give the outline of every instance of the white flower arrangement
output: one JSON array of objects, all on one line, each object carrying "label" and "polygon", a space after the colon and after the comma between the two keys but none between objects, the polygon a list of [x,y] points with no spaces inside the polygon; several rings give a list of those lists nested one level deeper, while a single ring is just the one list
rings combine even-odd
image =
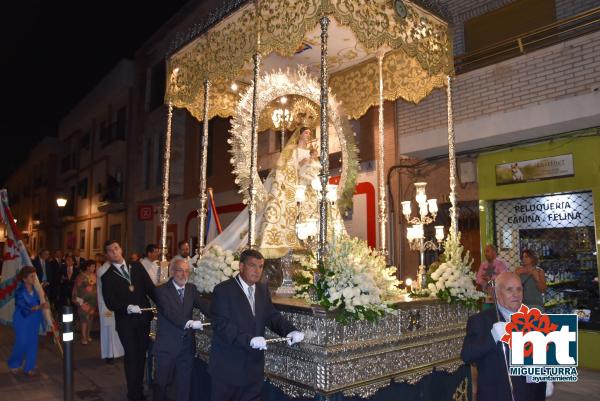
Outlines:
[{"label": "white flower arrangement", "polygon": [[[315,292],[317,302],[327,310],[339,309],[338,321],[345,323],[356,320],[374,320],[392,310],[391,304],[402,292],[397,288],[400,284],[395,275],[396,267],[386,267],[385,257],[375,250],[369,247],[365,241],[344,235],[333,239],[329,244],[323,266],[318,266],[314,257],[310,256],[299,262],[304,269],[296,277],[297,287],[297,294],[302,297],[308,297],[311,289]],[[318,279],[315,284],[313,279],[316,271]]]},{"label": "white flower arrangement", "polygon": [[194,268],[190,276],[190,281],[195,284],[199,291],[205,293],[211,293],[216,285],[228,279],[236,276],[239,271],[239,260],[237,260],[233,252],[229,250],[225,250],[219,246],[213,246],[205,250],[204,255],[200,258],[196,254],[190,261]]},{"label": "white flower arrangement", "polygon": [[464,248],[460,243],[460,232],[456,237],[452,234],[449,235],[444,244],[444,252],[443,256],[444,260],[429,276],[427,280],[427,290],[441,299],[449,303],[455,302],[463,304],[468,307],[475,307],[477,301],[486,295],[475,288],[475,276],[470,267],[473,261],[470,257],[470,253],[466,251],[463,256]]}]

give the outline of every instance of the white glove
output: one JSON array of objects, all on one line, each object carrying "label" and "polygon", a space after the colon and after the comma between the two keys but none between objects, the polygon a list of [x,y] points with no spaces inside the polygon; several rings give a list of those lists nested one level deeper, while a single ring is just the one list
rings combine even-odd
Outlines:
[{"label": "white glove", "polygon": [[84,304],[84,300],[82,298],[78,297],[76,297],[76,303],[81,306]]},{"label": "white glove", "polygon": [[508,323],[506,322],[495,322],[491,330],[491,333],[496,343],[498,343],[500,340],[505,334],[505,328]]},{"label": "white glove", "polygon": [[289,333],[288,333],[286,337],[287,337],[287,341],[290,346],[294,344],[298,343],[304,340],[304,333],[299,331],[293,331]]},{"label": "white glove", "polygon": [[267,350],[267,345],[266,341],[264,337],[260,336],[261,337],[256,337],[252,338],[250,342],[250,346],[254,349],[263,350]]},{"label": "white glove", "polygon": [[137,305],[128,305],[127,308],[127,313],[130,314],[141,314],[142,312],[139,306]]},{"label": "white glove", "polygon": [[184,329],[188,329],[190,328],[196,330],[203,330],[203,322],[198,320],[196,321],[192,320],[188,320],[185,325]]}]

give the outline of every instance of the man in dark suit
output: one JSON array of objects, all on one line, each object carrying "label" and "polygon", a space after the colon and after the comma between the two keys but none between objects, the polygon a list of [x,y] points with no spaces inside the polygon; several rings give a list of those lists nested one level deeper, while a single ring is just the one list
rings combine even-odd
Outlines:
[{"label": "man in dark suit", "polygon": [[191,377],[195,344],[194,329],[202,330],[202,322],[193,320],[192,316],[193,308],[198,308],[204,315],[209,316],[209,303],[201,297],[195,285],[188,282],[190,267],[186,260],[181,259],[174,262],[171,268],[171,279],[155,289],[155,295],[158,311],[158,328],[153,350],[156,363],[154,386],[154,401],[161,401],[165,400],[167,384],[176,376],[177,392],[177,401],[189,401],[191,384]]},{"label": "man in dark suit", "polygon": [[81,254],[81,250],[77,248],[73,250],[74,265],[80,270],[84,269],[86,263],[86,259],[80,256]]},{"label": "man in dark suit", "polygon": [[305,339],[303,333],[296,330],[292,324],[285,320],[273,306],[267,285],[259,282],[263,271],[264,259],[260,252],[250,249],[242,252],[240,256],[240,274],[219,284],[214,288],[211,312],[213,334],[209,365],[209,372],[211,376],[211,401],[250,401],[261,400],[264,377],[264,352],[268,348],[264,336],[266,326],[281,336],[287,336],[290,346]]},{"label": "man in dark suit", "polygon": [[[505,347],[507,359],[509,355],[509,349],[504,343],[500,342],[511,314],[518,311],[522,303],[523,290],[520,278],[513,272],[504,272],[496,277],[496,294],[500,321],[498,321],[495,308],[485,310],[470,317],[467,324],[467,334],[464,340],[461,357],[465,363],[474,363],[478,369],[477,390],[477,401],[512,401],[511,392],[506,366],[507,361],[501,347]],[[546,383],[527,383],[526,377],[520,376],[511,376],[514,396],[514,401],[541,401],[545,399],[545,393]]]},{"label": "man in dark suit", "polygon": [[155,300],[154,293],[155,287],[143,266],[138,262],[127,264],[122,255],[122,249],[115,240],[109,240],[103,245],[107,260],[111,265],[102,276],[102,292],[107,308],[114,312],[117,333],[124,349],[124,365],[127,384],[127,396],[130,401],[146,400],[143,394],[143,385],[144,369],[149,339],[150,322],[153,316],[150,311],[142,311],[141,308],[150,308],[149,297]]},{"label": "man in dark suit", "polygon": [[53,306],[56,313],[57,312],[62,313],[60,306],[59,297],[61,270],[64,263],[62,250],[58,249],[54,251],[53,257],[48,260],[47,267],[47,273],[49,280],[49,284],[47,288],[47,294],[50,302]]},{"label": "man in dark suit", "polygon": [[42,287],[45,291],[48,297],[48,287],[53,278],[50,274],[49,258],[50,254],[48,250],[42,248],[38,254],[36,258],[33,259],[32,263],[36,270],[37,275],[39,280]]}]

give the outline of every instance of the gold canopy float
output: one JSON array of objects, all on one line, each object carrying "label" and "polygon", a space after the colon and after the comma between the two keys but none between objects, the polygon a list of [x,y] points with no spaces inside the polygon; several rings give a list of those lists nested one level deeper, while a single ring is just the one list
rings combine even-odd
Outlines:
[{"label": "gold canopy float", "polygon": [[[172,107],[186,108],[199,122],[216,116],[233,117],[241,99],[232,84],[251,93],[252,100],[249,105],[251,118],[250,147],[250,176],[257,176],[257,135],[259,120],[257,105],[258,87],[251,82],[260,82],[260,72],[272,73],[305,65],[309,74],[320,77],[321,179],[324,188],[328,180],[328,109],[330,92],[342,106],[347,117],[356,119],[364,115],[371,106],[379,106],[378,166],[380,249],[386,251],[386,208],[383,163],[383,101],[402,99],[417,103],[434,89],[449,84],[453,69],[452,48],[448,23],[412,1],[389,0],[260,0],[243,2],[238,0],[230,3],[227,10],[207,27],[193,30],[178,44],[168,59],[166,99],[169,109],[165,154],[161,240],[164,261],[166,252],[166,228],[168,220],[168,181]],[[206,158],[209,124],[204,124],[200,171],[198,224],[199,253],[203,250],[206,212]],[[254,217],[258,192],[252,180],[248,180],[249,229],[248,247],[254,246],[255,236]],[[327,229],[326,204],[323,198],[320,208],[319,256],[322,256]],[[454,140],[448,131],[452,157]]]}]

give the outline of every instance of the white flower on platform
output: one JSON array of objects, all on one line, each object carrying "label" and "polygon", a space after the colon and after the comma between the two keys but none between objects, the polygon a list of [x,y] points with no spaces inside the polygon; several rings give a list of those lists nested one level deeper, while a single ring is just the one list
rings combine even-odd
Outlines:
[{"label": "white flower on platform", "polygon": [[475,288],[474,274],[471,270],[472,259],[471,259],[468,251],[463,255],[464,249],[460,243],[460,234],[456,237],[450,233],[444,244],[444,252],[445,262],[439,265],[437,269],[431,273],[429,277],[431,282],[428,284],[427,288],[431,293],[448,302],[459,302],[469,306],[474,306],[478,299],[485,295]]},{"label": "white flower on platform", "polygon": [[216,285],[238,274],[239,270],[239,261],[235,260],[233,253],[229,250],[224,250],[219,246],[214,246],[204,251],[204,255],[200,258],[195,257],[195,262],[193,258],[191,263],[195,266],[190,277],[190,281],[195,284],[200,292],[207,293],[211,293]]},{"label": "white flower on platform", "polygon": [[[317,269],[316,260],[310,258],[301,262],[301,266],[306,267],[311,273],[308,277],[301,274],[303,282],[298,291],[302,296],[306,296],[311,287],[317,292],[318,302],[327,309],[339,309],[338,319],[344,322],[364,319],[373,320],[391,310],[389,305],[400,293],[398,287],[400,283],[395,276],[395,267],[387,267],[385,257],[369,247],[365,241],[343,235],[335,238],[331,241],[322,267]],[[312,274],[316,270],[319,275],[319,281],[315,284],[312,280]]]}]

